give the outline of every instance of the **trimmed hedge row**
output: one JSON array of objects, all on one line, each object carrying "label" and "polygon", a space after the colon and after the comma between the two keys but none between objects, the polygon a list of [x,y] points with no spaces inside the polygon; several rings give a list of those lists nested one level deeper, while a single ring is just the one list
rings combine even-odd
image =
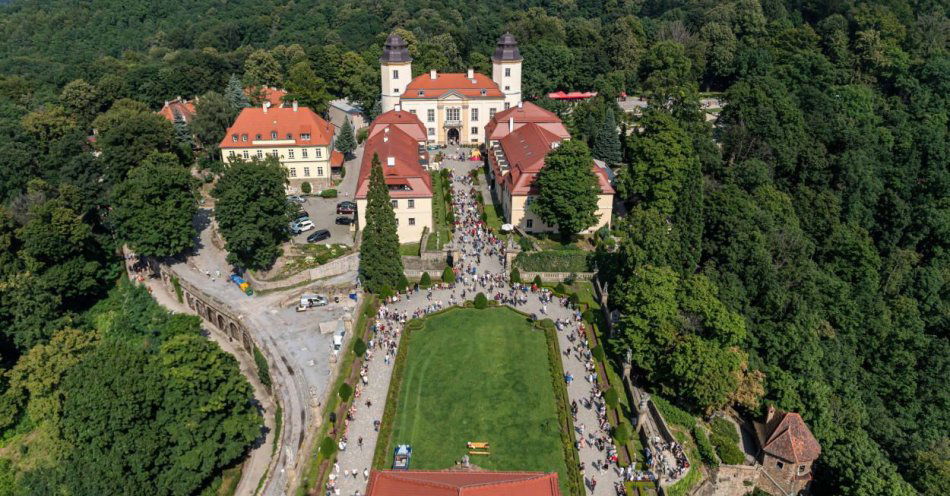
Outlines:
[{"label": "trimmed hedge row", "polygon": [[583,480],[577,468],[579,464],[579,456],[577,451],[573,434],[573,422],[569,407],[570,403],[563,375],[563,365],[555,325],[550,319],[534,322],[534,326],[545,333],[549,364],[559,420],[561,437],[565,460],[567,464],[567,487],[571,496],[586,496],[586,491]]},{"label": "trimmed hedge row", "polygon": [[414,331],[420,330],[424,325],[421,319],[412,319],[404,326],[390,380],[389,390],[387,394],[386,402],[377,440],[372,466],[376,469],[385,469],[392,435],[393,424],[398,406],[398,398],[407,361],[410,335]]},{"label": "trimmed hedge row", "polygon": [[692,428],[692,434],[697,446],[700,457],[707,466],[714,467],[718,466],[719,462],[716,456],[714,448],[710,442],[703,427],[698,423]]},{"label": "trimmed hedge row", "polygon": [[673,405],[663,398],[654,394],[651,399],[654,404],[663,416],[666,421],[672,424],[680,426],[686,429],[691,430],[696,423],[695,417],[687,412]]},{"label": "trimmed hedge row", "polygon": [[532,272],[587,272],[593,270],[593,254],[585,251],[548,250],[535,252],[522,252],[517,255],[514,263],[522,270]]}]

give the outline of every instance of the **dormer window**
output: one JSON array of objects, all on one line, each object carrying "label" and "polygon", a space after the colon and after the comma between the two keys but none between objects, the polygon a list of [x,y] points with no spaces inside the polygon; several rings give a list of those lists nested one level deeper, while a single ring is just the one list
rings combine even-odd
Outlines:
[{"label": "dormer window", "polygon": [[262,139],[262,135],[260,134],[256,134],[255,138],[256,140],[260,140]]},{"label": "dormer window", "polygon": [[277,133],[276,131],[272,131],[271,134],[271,139],[277,140]]},{"label": "dormer window", "polygon": [[238,142],[238,136],[237,134],[233,134],[232,137],[232,142]]},{"label": "dormer window", "polygon": [[246,134],[242,134],[241,138],[243,142],[246,142],[248,139],[248,135]]},{"label": "dormer window", "polygon": [[292,140],[293,138],[293,137],[292,133],[287,133],[286,135],[286,139],[288,140]]},{"label": "dormer window", "polygon": [[418,92],[418,96],[423,96],[425,95],[424,90],[419,90]]},{"label": "dormer window", "polygon": [[300,139],[303,140],[310,140],[310,134],[306,133],[301,133],[300,135]]},{"label": "dormer window", "polygon": [[480,92],[481,96],[486,96],[487,94],[487,90],[485,89],[481,89]]}]

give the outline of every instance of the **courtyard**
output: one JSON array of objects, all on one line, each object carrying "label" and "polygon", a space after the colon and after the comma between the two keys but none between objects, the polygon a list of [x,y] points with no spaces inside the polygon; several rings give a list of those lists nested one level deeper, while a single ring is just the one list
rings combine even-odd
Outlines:
[{"label": "courtyard", "polygon": [[467,452],[466,442],[489,442],[491,455],[470,455],[470,462],[480,468],[494,470],[558,472],[563,494],[569,494],[566,490],[566,465],[558,425],[558,414],[543,332],[533,328],[524,315],[505,307],[482,310],[455,309],[426,318],[423,328],[410,333],[401,384],[390,385],[400,388],[393,423],[392,437],[387,442],[388,458],[385,469],[392,465],[392,447],[398,444],[411,444],[413,450],[411,468],[418,470],[439,470],[453,467]]}]

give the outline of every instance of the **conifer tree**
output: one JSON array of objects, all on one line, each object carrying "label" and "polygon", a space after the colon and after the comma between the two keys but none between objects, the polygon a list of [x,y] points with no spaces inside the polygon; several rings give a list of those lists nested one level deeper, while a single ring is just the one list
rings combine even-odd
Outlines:
[{"label": "conifer tree", "polygon": [[615,115],[613,109],[608,107],[606,111],[603,127],[595,136],[592,153],[595,158],[602,160],[611,166],[621,163],[623,158],[620,140],[617,130]]},{"label": "conifer tree", "polygon": [[181,115],[176,115],[174,120],[175,138],[178,143],[191,147],[193,144],[193,136],[190,127]]},{"label": "conifer tree", "polygon": [[378,293],[386,289],[397,288],[403,273],[403,267],[400,255],[396,220],[378,154],[373,155],[366,211],[366,224],[363,229],[359,273],[361,281],[368,291]]},{"label": "conifer tree", "polygon": [[232,111],[235,116],[239,113],[242,108],[250,107],[250,102],[244,90],[242,80],[236,75],[232,74],[229,79],[225,92],[225,97]]},{"label": "conifer tree", "polygon": [[335,148],[339,151],[344,154],[345,157],[349,157],[356,147],[356,141],[351,123],[349,119],[345,119],[340,131],[340,135],[337,138],[335,144]]}]

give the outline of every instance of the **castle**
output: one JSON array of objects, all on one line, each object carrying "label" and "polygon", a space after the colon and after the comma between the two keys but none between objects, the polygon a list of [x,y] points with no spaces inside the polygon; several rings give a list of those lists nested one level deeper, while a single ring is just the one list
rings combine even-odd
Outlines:
[{"label": "castle", "polygon": [[522,60],[515,37],[507,32],[499,38],[492,58],[492,78],[469,69],[466,73],[439,73],[434,70],[413,78],[408,45],[398,34],[392,34],[387,38],[380,61],[381,67],[381,108],[384,113],[393,110],[407,111],[417,116],[426,128],[428,142],[442,145],[451,143],[475,145],[487,143],[485,127],[497,113],[518,105],[521,101],[521,82]]}]

